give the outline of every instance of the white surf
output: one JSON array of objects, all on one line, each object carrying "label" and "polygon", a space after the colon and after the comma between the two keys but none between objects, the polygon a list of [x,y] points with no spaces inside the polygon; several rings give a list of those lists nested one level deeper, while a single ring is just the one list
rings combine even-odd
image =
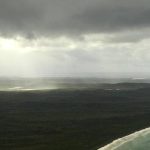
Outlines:
[{"label": "white surf", "polygon": [[132,134],[116,140],[109,144],[97,150],[150,150],[150,128],[145,128],[147,129],[144,129],[140,131],[136,132]]}]

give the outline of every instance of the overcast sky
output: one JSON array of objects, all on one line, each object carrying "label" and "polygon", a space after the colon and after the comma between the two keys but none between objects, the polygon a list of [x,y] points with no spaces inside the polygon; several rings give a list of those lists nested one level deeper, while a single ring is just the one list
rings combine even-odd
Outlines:
[{"label": "overcast sky", "polygon": [[0,76],[82,76],[91,76],[95,75],[101,77],[109,76],[124,77],[150,77],[150,72],[149,70],[150,64],[150,1],[148,0],[0,0]]}]

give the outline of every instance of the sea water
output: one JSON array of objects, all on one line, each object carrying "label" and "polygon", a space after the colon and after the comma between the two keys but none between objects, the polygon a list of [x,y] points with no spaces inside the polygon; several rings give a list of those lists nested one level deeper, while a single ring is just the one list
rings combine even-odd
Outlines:
[{"label": "sea water", "polygon": [[140,131],[136,132],[132,134],[116,140],[109,144],[97,150],[150,150],[150,128],[145,128],[147,129],[144,129]]}]

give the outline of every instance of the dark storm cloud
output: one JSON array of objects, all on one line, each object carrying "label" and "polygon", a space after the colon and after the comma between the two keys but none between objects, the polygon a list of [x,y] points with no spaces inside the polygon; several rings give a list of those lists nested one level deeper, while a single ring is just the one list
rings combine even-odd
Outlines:
[{"label": "dark storm cloud", "polygon": [[150,16],[149,18],[150,10],[150,0],[0,0],[0,30],[1,34],[5,35],[9,35],[24,34],[28,38],[34,38],[35,35],[76,35],[92,33],[96,33],[117,32],[125,30],[140,29],[149,27],[150,23]]},{"label": "dark storm cloud", "polygon": [[115,44],[120,43],[137,43],[142,41],[140,40],[144,40],[149,38],[150,36],[150,30],[148,29],[145,29],[141,30],[138,31],[136,30],[130,31],[120,32],[113,34],[107,34],[107,38],[104,40],[103,41],[103,42],[108,43],[117,43]]},{"label": "dark storm cloud", "polygon": [[136,29],[140,27],[149,27],[150,21],[149,17],[150,11],[150,2],[146,1],[142,1],[142,3],[141,3],[137,0],[128,0],[125,2],[124,2],[121,0],[107,0],[105,1],[100,1],[96,4],[98,5],[91,6],[87,8],[80,14],[76,15],[73,17],[74,21],[74,24],[77,23],[82,27],[82,30],[85,30],[91,32],[93,31],[98,32],[105,32],[112,31],[127,30]]}]

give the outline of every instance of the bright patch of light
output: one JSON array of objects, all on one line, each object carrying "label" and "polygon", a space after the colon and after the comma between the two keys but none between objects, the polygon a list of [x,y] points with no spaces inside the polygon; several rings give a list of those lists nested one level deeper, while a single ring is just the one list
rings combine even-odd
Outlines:
[{"label": "bright patch of light", "polygon": [[150,39],[145,40],[134,43],[127,42],[123,43],[121,42],[117,43],[109,42],[107,41],[111,41],[113,35],[93,34],[84,35],[78,39],[64,36],[58,37],[40,37],[33,39],[28,39],[23,37],[19,37],[9,38],[0,37],[0,68],[1,72],[0,75],[13,75],[48,76],[52,74],[62,74],[68,73],[73,74],[77,72],[79,75],[81,71],[86,72],[98,72],[99,70],[102,72],[114,72],[119,70],[121,72],[142,70],[145,73],[148,69],[150,61],[150,55],[148,51],[150,47],[149,45]]},{"label": "bright patch of light", "polygon": [[0,48],[6,50],[15,49],[19,47],[19,43],[15,40],[11,39],[7,39],[1,38],[0,41]]}]

